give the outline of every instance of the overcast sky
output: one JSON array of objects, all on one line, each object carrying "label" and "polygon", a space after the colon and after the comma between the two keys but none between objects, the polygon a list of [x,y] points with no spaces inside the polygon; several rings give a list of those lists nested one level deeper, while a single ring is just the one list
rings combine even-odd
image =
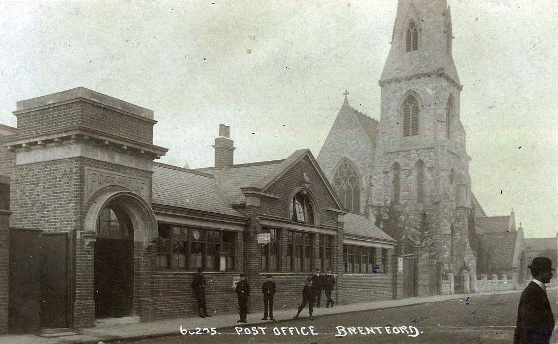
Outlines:
[{"label": "overcast sky", "polygon": [[[213,165],[213,142],[221,122],[230,125],[236,148],[235,163],[285,158],[298,148],[309,148],[316,157],[342,104],[345,88],[350,92],[349,101],[354,108],[376,119],[380,116],[380,89],[378,82],[388,52],[397,4],[397,0],[367,0],[273,1],[261,0],[132,2],[128,1],[0,1],[0,123],[16,126],[16,118],[11,114],[17,101],[81,86],[154,110],[157,121],[154,143],[170,149],[162,162],[180,166],[204,167]],[[453,54],[464,89],[461,95],[461,119],[466,130],[473,191],[489,216],[508,215],[512,209],[529,237],[555,236],[558,229],[558,106],[558,6],[555,0],[451,0],[454,39]]]}]

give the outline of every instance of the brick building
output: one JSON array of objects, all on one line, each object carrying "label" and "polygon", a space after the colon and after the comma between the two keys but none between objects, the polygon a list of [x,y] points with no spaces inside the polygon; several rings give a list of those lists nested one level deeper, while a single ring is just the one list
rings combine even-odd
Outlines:
[{"label": "brick building", "polygon": [[395,241],[362,216],[347,215],[342,203],[309,150],[298,150],[285,159],[244,164],[233,164],[234,147],[229,127],[222,125],[215,141],[215,167],[192,170],[153,162],[166,153],[166,149],[153,145],[153,111],[83,88],[75,89],[17,102],[18,128],[0,127],[3,140],[0,169],[0,332],[25,332],[48,328],[85,327],[101,325],[113,318],[125,318],[129,321],[143,321],[196,314],[195,300],[190,284],[198,267],[204,267],[208,283],[207,294],[209,312],[220,313],[237,311],[232,284],[241,272],[246,273],[253,288],[250,310],[257,311],[262,307],[258,289],[267,273],[273,274],[278,286],[276,308],[295,307],[300,300],[300,290],[307,276],[317,270],[332,270],[338,277],[335,299],[340,303],[392,299],[396,276],[392,269]]}]

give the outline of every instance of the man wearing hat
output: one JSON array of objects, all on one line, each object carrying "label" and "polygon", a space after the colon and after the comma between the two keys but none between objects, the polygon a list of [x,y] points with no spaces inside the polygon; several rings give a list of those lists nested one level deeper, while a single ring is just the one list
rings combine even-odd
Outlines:
[{"label": "man wearing hat", "polygon": [[236,284],[236,288],[235,290],[238,297],[239,308],[240,320],[237,322],[247,323],[248,303],[250,292],[250,288],[248,282],[246,281],[246,277],[244,273],[240,273],[240,281]]},{"label": "man wearing hat", "polygon": [[535,343],[549,343],[554,326],[554,319],[550,304],[546,292],[546,283],[549,283],[553,275],[552,261],[546,257],[535,257],[529,267],[533,278],[521,295],[518,310],[517,322],[514,334],[514,344]]},{"label": "man wearing hat", "polygon": [[298,306],[298,311],[294,318],[294,319],[298,319],[301,312],[304,307],[308,304],[310,320],[313,320],[313,306],[316,295],[317,294],[316,289],[311,278],[307,278],[307,282],[304,286],[302,291],[302,295],[303,299],[299,307]]},{"label": "man wearing hat", "polygon": [[276,291],[276,283],[271,280],[272,276],[268,273],[267,279],[262,285],[262,289],[264,304],[264,315],[262,319],[266,321],[269,313],[270,320],[274,321],[273,313],[273,309],[274,295]]},{"label": "man wearing hat", "polygon": [[206,280],[202,273],[204,268],[198,268],[198,273],[194,277],[191,285],[194,291],[197,302],[199,314],[201,318],[209,317],[211,316],[207,313],[206,304],[205,292]]},{"label": "man wearing hat", "polygon": [[315,286],[316,292],[316,305],[319,309],[320,307],[321,295],[323,288],[323,277],[320,273],[320,269],[316,269],[315,273],[311,277],[314,288]]}]

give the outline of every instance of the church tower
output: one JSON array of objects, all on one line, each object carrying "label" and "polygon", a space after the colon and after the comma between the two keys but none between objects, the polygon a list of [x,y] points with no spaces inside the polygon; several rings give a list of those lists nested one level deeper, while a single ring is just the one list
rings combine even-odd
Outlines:
[{"label": "church tower", "polygon": [[475,256],[469,244],[468,217],[471,205],[471,186],[468,168],[469,157],[466,152],[465,133],[460,120],[460,93],[462,89],[452,55],[452,27],[450,11],[446,0],[399,0],[390,51],[379,83],[381,87],[381,115],[372,192],[373,202],[385,221],[389,209],[397,214],[397,226],[383,227],[387,233],[402,242],[407,241],[428,249],[434,259],[442,264],[446,272],[457,276],[466,275],[475,276],[476,264]]}]

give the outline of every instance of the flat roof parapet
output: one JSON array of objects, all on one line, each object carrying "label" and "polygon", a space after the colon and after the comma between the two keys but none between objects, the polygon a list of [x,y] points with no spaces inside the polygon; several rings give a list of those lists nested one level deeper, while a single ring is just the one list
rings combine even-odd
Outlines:
[{"label": "flat roof parapet", "polygon": [[17,101],[16,106],[18,112],[24,111],[36,108],[81,98],[105,105],[125,112],[153,120],[154,118],[154,113],[152,110],[135,105],[100,93],[83,87],[78,87],[73,89],[25,100]]}]

